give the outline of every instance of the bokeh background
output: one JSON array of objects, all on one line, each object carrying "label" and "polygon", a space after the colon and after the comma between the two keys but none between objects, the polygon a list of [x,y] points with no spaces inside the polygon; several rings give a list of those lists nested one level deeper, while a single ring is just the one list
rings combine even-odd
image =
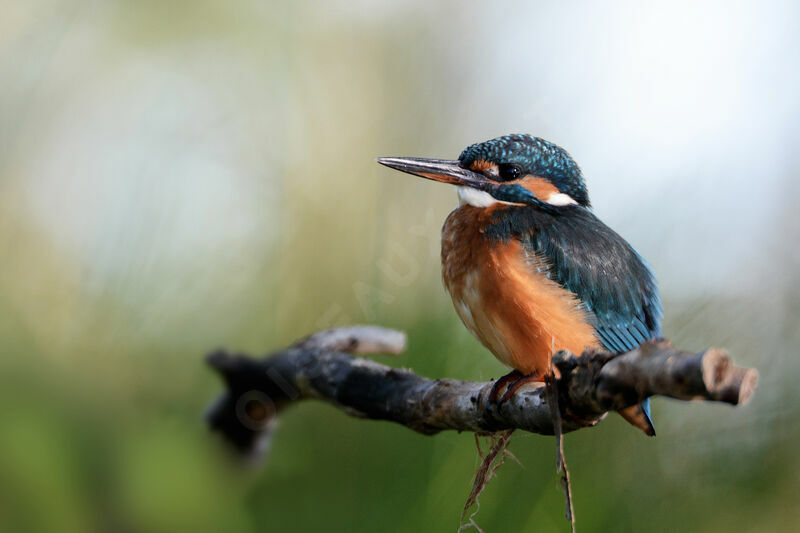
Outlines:
[{"label": "bokeh background", "polygon": [[[612,3],[365,1],[0,2],[0,530],[7,531],[455,531],[478,459],[471,434],[423,437],[389,423],[357,421],[323,404],[309,402],[285,413],[264,466],[241,467],[206,428],[201,415],[222,386],[203,363],[203,354],[217,346],[263,354],[324,326],[367,322],[407,330],[411,341],[406,355],[376,359],[435,377],[487,379],[505,371],[461,326],[439,281],[438,229],[457,199],[451,188],[392,172],[374,163],[374,156],[407,155],[456,158],[463,146],[510,132],[530,132],[566,147],[583,167],[597,214],[638,248],[658,274],[666,306],[665,334],[687,350],[724,345],[739,363],[761,370],[760,389],[747,407],[654,401],[658,437],[649,440],[616,418],[566,437],[580,531],[787,531],[800,521],[799,425],[800,215],[797,208],[800,122],[800,8],[794,2]],[[519,434],[511,445],[524,467],[508,462],[484,494],[476,521],[488,531],[563,531],[566,527],[551,438]]]}]

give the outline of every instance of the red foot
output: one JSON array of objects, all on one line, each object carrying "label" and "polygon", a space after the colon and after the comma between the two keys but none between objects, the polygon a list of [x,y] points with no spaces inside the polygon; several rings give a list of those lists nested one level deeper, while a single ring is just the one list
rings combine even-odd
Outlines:
[{"label": "red foot", "polygon": [[[487,410],[491,410],[495,405],[498,409],[506,402],[525,384],[535,382],[542,382],[543,380],[538,373],[533,373],[529,375],[525,375],[517,370],[513,370],[508,374],[501,377],[494,384],[489,394],[487,405]],[[505,389],[502,395],[498,400],[500,393],[505,386]]]},{"label": "red foot", "polygon": [[517,372],[521,377],[511,383],[498,403],[498,407],[507,401],[525,384],[535,382],[540,383],[544,380],[535,372],[528,375],[522,375],[521,373]]},{"label": "red foot", "polygon": [[[492,404],[498,403],[499,406],[498,400],[499,394],[503,387],[507,386],[524,377],[518,370],[512,370],[511,372],[499,378],[493,385],[488,397],[487,408],[490,408]],[[504,394],[503,398],[505,398]]]}]

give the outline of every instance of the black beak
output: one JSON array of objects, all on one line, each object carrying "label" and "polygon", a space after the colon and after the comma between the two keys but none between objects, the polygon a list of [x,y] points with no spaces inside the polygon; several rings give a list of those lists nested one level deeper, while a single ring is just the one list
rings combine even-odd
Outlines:
[{"label": "black beak", "polygon": [[375,159],[381,164],[394,169],[439,182],[462,186],[468,186],[483,191],[490,192],[498,186],[482,174],[463,168],[458,160],[446,160],[419,158],[382,157]]},{"label": "black beak", "polygon": [[435,181],[461,186],[465,186],[486,192],[496,199],[510,204],[523,205],[534,205],[542,209],[548,210],[552,208],[538,200],[530,191],[517,184],[508,184],[498,183],[477,172],[462,167],[458,160],[444,160],[421,158],[406,158],[384,157],[377,158],[377,162],[388,167]]}]

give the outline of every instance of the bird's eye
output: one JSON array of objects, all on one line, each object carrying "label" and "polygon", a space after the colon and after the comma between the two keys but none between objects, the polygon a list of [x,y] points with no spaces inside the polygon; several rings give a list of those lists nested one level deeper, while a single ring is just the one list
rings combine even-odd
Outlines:
[{"label": "bird's eye", "polygon": [[518,165],[510,164],[501,164],[498,169],[499,173],[499,177],[504,181],[512,181],[520,178],[522,173],[521,169]]}]

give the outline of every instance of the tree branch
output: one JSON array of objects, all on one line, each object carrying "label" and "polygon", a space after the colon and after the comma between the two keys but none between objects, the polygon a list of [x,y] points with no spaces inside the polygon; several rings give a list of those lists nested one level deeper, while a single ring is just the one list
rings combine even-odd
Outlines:
[{"label": "tree branch", "polygon": [[[293,402],[312,398],[325,401],[356,417],[395,421],[427,436],[445,430],[469,431],[483,433],[514,429],[549,435],[555,433],[545,383],[525,386],[500,406],[487,409],[487,400],[493,383],[424,378],[407,369],[392,368],[351,354],[382,353],[400,353],[405,349],[406,338],[402,332],[371,326],[355,326],[324,331],[303,339],[286,349],[261,359],[219,350],[209,354],[207,361],[223,378],[228,389],[209,410],[207,416],[210,426],[220,432],[244,453],[263,450],[278,413]],[[735,366],[724,350],[713,348],[696,354],[678,350],[667,340],[649,342],[630,352],[619,355],[591,349],[577,358],[564,351],[554,355],[553,362],[558,378],[556,382],[562,429],[566,432],[597,424],[609,411],[622,409],[655,395],[685,400],[719,401],[735,405],[745,403],[755,390],[758,375],[756,370]]]}]

